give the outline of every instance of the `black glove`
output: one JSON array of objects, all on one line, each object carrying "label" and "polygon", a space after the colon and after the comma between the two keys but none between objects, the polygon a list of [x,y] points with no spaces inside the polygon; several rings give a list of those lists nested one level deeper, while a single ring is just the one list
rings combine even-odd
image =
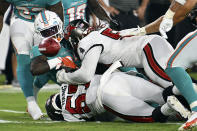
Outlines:
[{"label": "black glove", "polygon": [[110,28],[114,30],[119,31],[120,29],[120,22],[116,20],[112,19],[109,24],[110,24]]},{"label": "black glove", "polygon": [[196,7],[189,13],[188,18],[189,18],[191,22],[194,27],[197,27],[197,23],[196,19],[197,15],[197,8]]}]

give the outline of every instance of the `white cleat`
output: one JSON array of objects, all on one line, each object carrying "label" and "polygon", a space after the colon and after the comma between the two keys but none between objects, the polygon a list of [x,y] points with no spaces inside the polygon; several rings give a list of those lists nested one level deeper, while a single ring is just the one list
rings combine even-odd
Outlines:
[{"label": "white cleat", "polygon": [[43,114],[41,110],[36,102],[37,101],[30,101],[32,102],[28,102],[27,112],[30,114],[33,119],[33,120],[37,120],[42,118],[43,116]]},{"label": "white cleat", "polygon": [[191,116],[186,122],[187,123],[185,123],[180,127],[179,127],[178,131],[183,131],[190,130],[194,127],[197,127],[197,112],[193,112]]},{"label": "white cleat", "polygon": [[180,113],[181,116],[187,119],[188,118],[191,116],[191,112],[183,106],[175,96],[168,96],[167,101],[168,104],[171,108]]}]

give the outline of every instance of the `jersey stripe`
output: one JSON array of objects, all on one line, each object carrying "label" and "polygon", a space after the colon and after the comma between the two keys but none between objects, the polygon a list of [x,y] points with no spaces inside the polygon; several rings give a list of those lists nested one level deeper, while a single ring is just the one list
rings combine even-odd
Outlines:
[{"label": "jersey stripe", "polygon": [[187,38],[180,44],[178,48],[176,48],[176,49],[169,59],[167,63],[167,67],[172,67],[172,64],[176,58],[181,52],[190,42],[190,41],[196,37],[197,35],[197,31],[195,32],[189,36],[187,37],[189,38]]},{"label": "jersey stripe", "polygon": [[48,22],[46,17],[45,10],[41,12],[41,16],[43,21],[45,25],[48,25]]},{"label": "jersey stripe", "polygon": [[152,48],[150,44],[147,44],[143,49],[144,52],[146,56],[146,58],[150,67],[155,74],[161,78],[168,81],[172,81],[171,80],[168,76],[164,71],[164,70],[157,62],[153,54]]},{"label": "jersey stripe", "polygon": [[103,52],[104,48],[105,47],[101,44],[96,44],[92,46],[85,52],[84,58],[86,54],[93,48],[97,46],[101,46],[102,47],[101,54]]},{"label": "jersey stripe", "polygon": [[155,121],[153,120],[152,116],[131,116],[122,114],[117,112],[113,110],[109,107],[105,105],[102,106],[108,111],[124,119],[136,122],[149,122],[150,123]]}]

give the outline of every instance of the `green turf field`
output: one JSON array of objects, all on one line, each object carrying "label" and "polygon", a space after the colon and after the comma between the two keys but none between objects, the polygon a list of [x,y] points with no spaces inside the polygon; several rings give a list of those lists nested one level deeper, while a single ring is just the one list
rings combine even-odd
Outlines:
[{"label": "green turf field", "polygon": [[[13,131],[17,130],[18,131],[34,131],[32,130],[38,131],[36,130],[45,131],[160,131],[175,131],[180,125],[180,123],[164,123],[166,124],[154,123],[148,124],[124,122],[123,121],[109,122],[84,122],[76,123],[58,122],[54,122],[50,121],[46,116],[46,119],[37,121],[32,120],[29,115],[25,112],[26,108],[26,103],[23,95],[20,89],[12,88],[8,86],[8,88],[6,87],[0,86],[0,131]],[[52,89],[54,90],[44,90],[39,93],[39,104],[43,112],[45,113],[44,106],[46,99],[53,93],[57,92],[57,90]]]},{"label": "green turf field", "polygon": [[[25,100],[21,92],[14,93],[14,92],[7,89],[0,89],[0,131],[28,131],[34,130],[47,131],[79,131],[160,131],[158,130],[165,131],[175,131],[180,125],[181,124],[174,123],[162,124],[158,123],[150,124],[140,124],[124,122],[120,121],[121,122],[83,122],[77,123],[57,122],[53,122],[49,120],[42,120],[36,121],[32,120],[26,112],[25,113],[26,105]],[[48,92],[40,92],[39,97],[39,105],[45,113],[44,109],[44,105],[45,101],[52,92]]]},{"label": "green turf field", "polygon": [[[10,86],[6,86],[0,85],[0,131],[55,131],[176,131],[178,128],[183,122],[153,123],[146,124],[144,123],[134,123],[121,121],[111,122],[79,122],[75,123],[59,122],[54,122],[49,120],[47,116],[45,119],[36,121],[32,120],[30,116],[25,112],[26,108],[26,102],[22,93],[19,88],[13,88]],[[56,90],[44,90],[43,88],[39,94],[39,104],[43,112],[46,113],[44,107],[45,102],[48,97],[53,93],[57,92],[57,88]],[[0,76],[1,81],[0,82],[1,84],[2,82],[2,76]],[[191,75],[196,76],[196,73]],[[197,130],[193,129],[192,131],[197,131]]]}]

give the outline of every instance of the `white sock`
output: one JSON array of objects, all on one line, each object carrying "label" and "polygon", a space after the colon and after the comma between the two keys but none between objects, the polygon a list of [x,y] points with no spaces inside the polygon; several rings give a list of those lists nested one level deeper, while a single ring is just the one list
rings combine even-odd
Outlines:
[{"label": "white sock", "polygon": [[35,97],[34,96],[30,96],[26,98],[27,102],[28,103],[32,101],[35,101]]},{"label": "white sock", "polygon": [[43,114],[41,110],[36,101],[34,96],[31,96],[26,98],[27,102],[28,113],[31,115],[34,120],[37,120],[43,116]]}]

